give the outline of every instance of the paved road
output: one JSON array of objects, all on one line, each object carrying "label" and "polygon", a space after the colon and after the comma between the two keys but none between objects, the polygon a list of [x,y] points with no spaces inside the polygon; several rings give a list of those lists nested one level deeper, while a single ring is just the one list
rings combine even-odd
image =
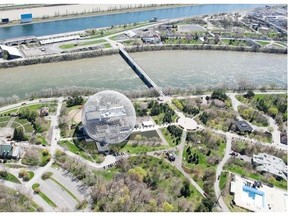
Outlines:
[{"label": "paved road", "polygon": [[186,130],[183,130],[182,137],[181,136],[181,141],[177,148],[179,152],[178,158],[177,156],[174,164],[175,164],[176,169],[177,168],[191,183],[199,192],[202,196],[206,196],[204,194],[204,190],[193,180],[189,174],[184,171],[182,167],[182,163],[184,147],[186,139],[187,134]]},{"label": "paved road", "polygon": [[[287,145],[284,145],[280,143],[280,133],[282,133],[278,130],[278,126],[275,120],[271,117],[265,114],[261,114],[264,116],[268,119],[269,127],[270,125],[273,129],[272,136],[272,144],[268,144],[271,146],[273,146],[277,148],[287,149]],[[242,119],[239,114],[238,111],[238,106],[241,105],[246,105],[241,102],[237,100],[235,96],[238,95],[235,93],[227,93],[227,94],[231,99],[233,108],[238,114],[237,118]],[[253,128],[253,129],[260,130],[268,130],[268,127],[259,127],[254,125],[249,122]],[[265,92],[265,94],[277,94],[274,92]]]},{"label": "paved road", "polygon": [[229,134],[227,134],[226,137],[226,144],[225,153],[223,158],[219,164],[218,165],[216,171],[216,179],[214,183],[214,188],[216,196],[216,197],[220,199],[218,199],[218,203],[223,211],[228,212],[230,212],[229,208],[226,205],[224,201],[222,195],[221,197],[221,192],[219,182],[218,175],[219,177],[223,169],[223,167],[229,159],[231,156],[229,153],[231,152],[231,148],[232,136]]}]

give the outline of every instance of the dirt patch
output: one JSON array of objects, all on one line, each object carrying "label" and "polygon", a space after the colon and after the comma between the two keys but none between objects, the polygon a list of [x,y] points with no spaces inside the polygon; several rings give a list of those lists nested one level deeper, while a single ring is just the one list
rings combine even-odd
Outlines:
[{"label": "dirt patch", "polygon": [[75,123],[79,123],[81,122],[82,110],[82,109],[78,110],[71,110],[68,115],[69,120],[73,121]]}]

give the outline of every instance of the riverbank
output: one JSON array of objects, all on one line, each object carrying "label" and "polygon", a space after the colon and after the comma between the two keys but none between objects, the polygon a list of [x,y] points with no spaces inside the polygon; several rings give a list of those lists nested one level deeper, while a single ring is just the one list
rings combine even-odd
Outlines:
[{"label": "riverbank", "polygon": [[[126,4],[108,5],[109,4],[97,5],[88,5],[83,5],[57,6],[53,7],[33,8],[34,10],[38,10],[36,15],[36,17],[32,10],[33,18],[33,22],[21,24],[19,19],[20,15],[19,10],[5,11],[1,11],[1,17],[13,17],[12,22],[5,24],[0,24],[0,28],[15,26],[20,25],[27,25],[37,23],[41,23],[53,21],[82,18],[88,17],[92,17],[104,15],[108,15],[126,13],[152,10],[170,8],[175,8],[179,7],[197,5],[195,4],[189,4],[185,5],[177,4],[158,4],[160,5],[152,4],[142,4],[137,6],[137,4],[130,5]],[[28,13],[29,9],[25,9],[22,13]],[[58,8],[62,6],[64,8]]]},{"label": "riverbank", "polygon": [[[131,53],[136,52],[154,51],[185,50],[206,50],[225,51],[248,52],[258,52],[274,54],[287,54],[287,49],[265,48],[266,47],[260,48],[246,47],[238,46],[240,47],[235,46],[211,45],[196,45],[198,44],[191,45],[185,44],[187,45],[183,45],[161,45],[157,46],[153,45],[138,46],[132,47],[127,47],[126,51]],[[112,49],[97,50],[76,52],[70,53],[65,53],[54,55],[45,56],[22,59],[19,59],[2,62],[0,62],[0,68],[8,68],[29,65],[48,63],[66,61],[71,61],[79,59],[87,58],[91,58],[116,54],[118,54],[120,50],[111,48]]]}]

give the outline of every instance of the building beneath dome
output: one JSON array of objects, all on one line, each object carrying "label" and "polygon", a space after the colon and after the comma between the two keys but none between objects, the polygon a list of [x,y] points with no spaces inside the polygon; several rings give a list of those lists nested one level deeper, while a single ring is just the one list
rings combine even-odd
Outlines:
[{"label": "building beneath dome", "polygon": [[124,95],[115,91],[108,90],[99,92],[94,95],[89,97],[88,101],[85,103],[82,114],[82,120],[83,128],[86,134],[92,139],[102,144],[114,144],[119,143],[127,139],[132,132],[135,126],[136,120],[136,116],[134,107],[131,101]]}]

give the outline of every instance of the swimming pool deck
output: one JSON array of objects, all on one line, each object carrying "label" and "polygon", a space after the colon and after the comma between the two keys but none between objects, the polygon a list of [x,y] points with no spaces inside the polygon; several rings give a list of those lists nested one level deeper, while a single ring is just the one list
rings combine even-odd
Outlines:
[{"label": "swimming pool deck", "polygon": [[[284,190],[278,188],[272,187],[274,188],[263,185],[259,188],[252,188],[254,181],[249,179],[243,178],[239,175],[235,175],[233,181],[231,181],[231,186],[230,191],[234,193],[234,200],[236,205],[254,212],[284,212],[288,210],[288,192]],[[247,186],[250,182],[251,187]]]}]

